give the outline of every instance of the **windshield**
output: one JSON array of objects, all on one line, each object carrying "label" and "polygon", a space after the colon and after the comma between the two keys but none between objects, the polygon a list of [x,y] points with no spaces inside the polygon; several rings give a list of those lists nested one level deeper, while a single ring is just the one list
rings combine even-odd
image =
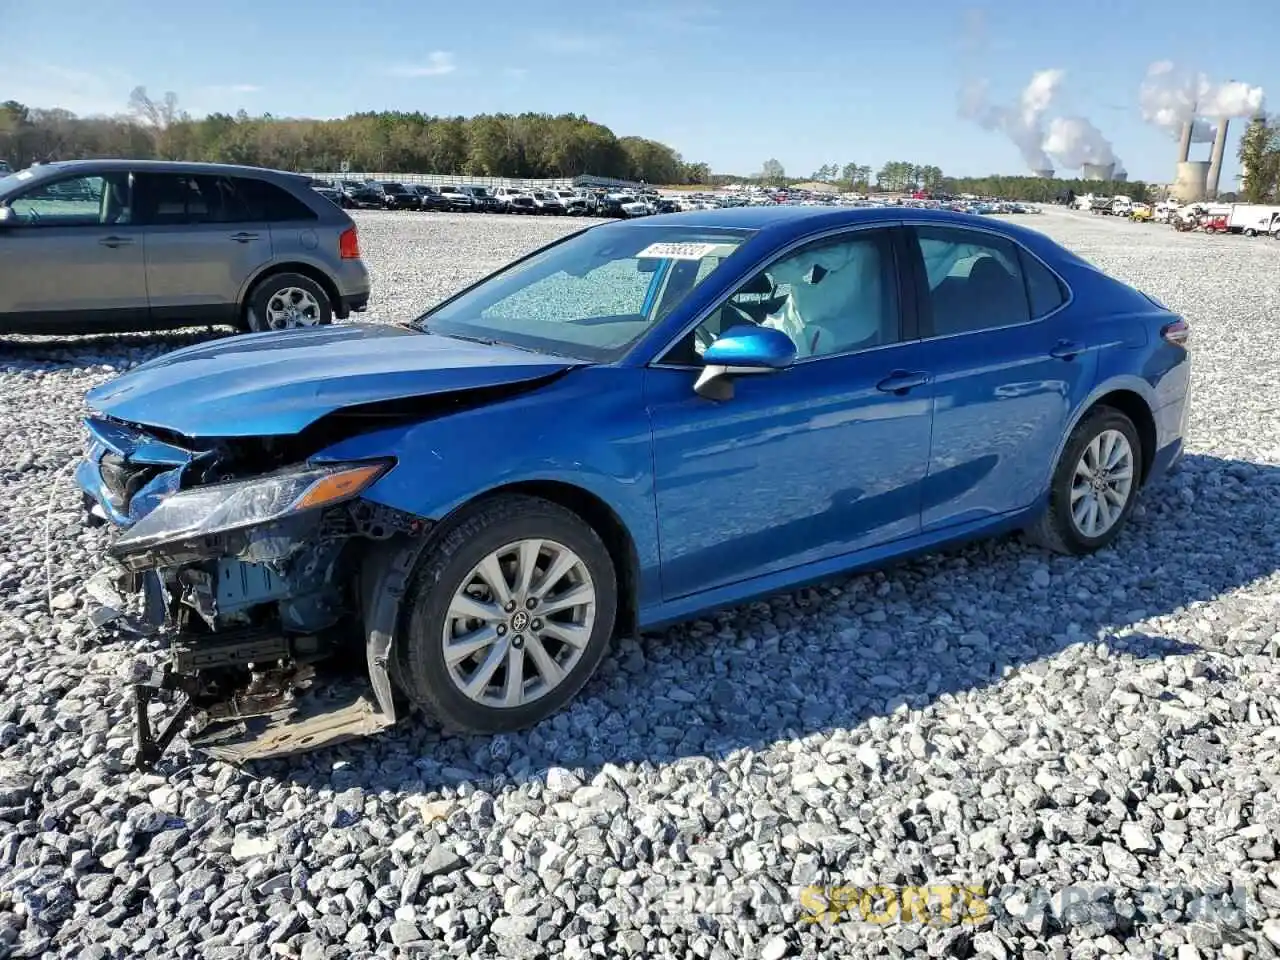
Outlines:
[{"label": "windshield", "polygon": [[667,315],[746,241],[753,231],[719,230],[682,226],[638,226],[589,228],[508,268],[421,317],[414,325],[431,333],[496,342],[597,362],[615,361]]},{"label": "windshield", "polygon": [[487,197],[488,194],[485,188],[479,187],[469,187],[469,192],[478,197]]}]

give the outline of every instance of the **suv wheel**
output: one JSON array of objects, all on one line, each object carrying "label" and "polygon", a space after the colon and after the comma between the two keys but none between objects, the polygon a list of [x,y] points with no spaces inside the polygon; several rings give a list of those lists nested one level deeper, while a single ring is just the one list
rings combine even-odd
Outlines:
[{"label": "suv wheel", "polygon": [[305,275],[294,273],[276,273],[262,280],[252,291],[247,302],[245,324],[251,332],[260,332],[331,324],[333,319],[333,305],[327,293],[318,283]]}]

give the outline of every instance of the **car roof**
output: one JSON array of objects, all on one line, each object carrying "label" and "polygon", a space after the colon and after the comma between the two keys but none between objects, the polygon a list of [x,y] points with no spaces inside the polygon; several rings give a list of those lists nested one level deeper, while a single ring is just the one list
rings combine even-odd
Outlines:
[{"label": "car roof", "polygon": [[1039,252],[1046,244],[1057,247],[1048,237],[1034,230],[982,215],[927,208],[898,206],[870,207],[787,206],[786,205],[729,207],[664,214],[617,222],[616,226],[622,228],[643,226],[685,226],[699,228],[753,230],[779,243],[812,233],[865,224],[883,223],[888,224],[903,220],[930,222],[957,227],[976,227],[1001,233],[1021,241]]},{"label": "car roof", "polygon": [[33,176],[44,177],[67,173],[112,172],[126,170],[141,172],[203,174],[209,175],[270,177],[289,181],[313,179],[310,175],[255,166],[212,163],[154,160],[107,159],[88,159],[82,160],[54,161],[32,168]]}]

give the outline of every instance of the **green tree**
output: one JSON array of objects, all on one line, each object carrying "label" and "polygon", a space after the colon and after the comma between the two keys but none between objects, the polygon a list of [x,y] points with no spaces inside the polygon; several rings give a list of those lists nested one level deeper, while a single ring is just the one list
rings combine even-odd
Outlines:
[{"label": "green tree", "polygon": [[1251,122],[1240,142],[1238,156],[1243,172],[1241,191],[1249,202],[1263,202],[1276,197],[1280,183],[1280,119],[1258,118]]},{"label": "green tree", "polygon": [[785,181],[786,177],[785,170],[781,162],[776,159],[771,159],[765,161],[761,170],[760,179],[765,182],[772,185],[782,185]]}]

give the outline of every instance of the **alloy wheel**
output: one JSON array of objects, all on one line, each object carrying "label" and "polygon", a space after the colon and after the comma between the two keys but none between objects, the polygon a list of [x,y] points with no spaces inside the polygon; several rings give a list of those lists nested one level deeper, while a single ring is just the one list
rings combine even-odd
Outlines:
[{"label": "alloy wheel", "polygon": [[1119,521],[1132,494],[1134,481],[1134,456],[1129,440],[1120,430],[1108,429],[1098,434],[1083,450],[1075,468],[1071,486],[1070,509],[1073,525],[1082,536],[1093,539],[1103,536]]},{"label": "alloy wheel", "polygon": [[468,698],[489,707],[516,708],[537,700],[556,688],[579,661],[591,638],[596,616],[596,590],[586,563],[570,548],[550,539],[526,539],[507,544],[490,553],[471,570],[454,593],[444,623],[442,639],[444,660],[453,684]]},{"label": "alloy wheel", "polygon": [[311,292],[298,287],[286,287],[274,293],[268,298],[265,308],[268,329],[275,330],[314,326],[321,322],[322,312],[321,306]]}]

